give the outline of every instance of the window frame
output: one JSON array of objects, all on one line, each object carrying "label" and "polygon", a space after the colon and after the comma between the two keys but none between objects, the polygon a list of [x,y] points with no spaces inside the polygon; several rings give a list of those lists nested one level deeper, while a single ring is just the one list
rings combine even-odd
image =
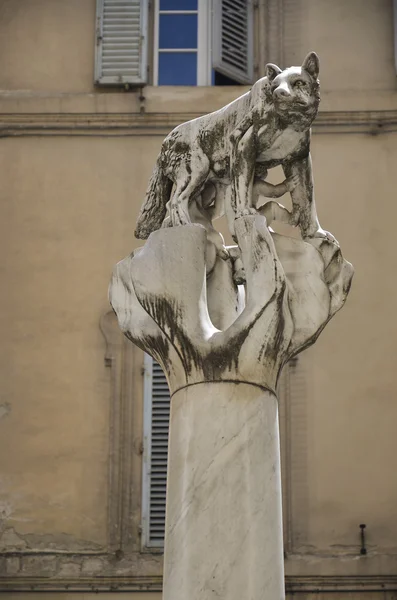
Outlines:
[{"label": "window frame", "polygon": [[[208,86],[212,86],[212,63],[211,59],[212,51],[212,0],[198,0],[197,11],[186,10],[180,11],[164,11],[168,13],[192,14],[197,12],[198,24],[197,63],[197,82],[195,87]],[[153,46],[153,86],[159,86],[159,35],[160,15],[163,11],[160,12],[160,0],[154,0],[154,23]]]}]

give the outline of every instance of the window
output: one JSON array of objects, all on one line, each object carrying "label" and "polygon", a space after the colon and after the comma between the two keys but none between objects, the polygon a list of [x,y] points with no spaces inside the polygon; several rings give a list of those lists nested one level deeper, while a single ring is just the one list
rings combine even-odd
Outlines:
[{"label": "window", "polygon": [[[150,65],[153,85],[232,85],[253,83],[253,0],[153,0],[153,65]],[[147,0],[97,0],[96,82],[100,84],[129,84],[142,85],[147,83],[147,50],[149,34]]]},{"label": "window", "polygon": [[145,353],[144,362],[144,405],[143,470],[142,503],[142,543],[145,548],[160,548],[164,547],[167,465],[169,417],[170,413],[170,396],[167,382],[160,365]]},{"label": "window", "polygon": [[251,83],[253,76],[253,9],[251,0],[186,0],[155,0],[154,83],[158,85],[223,85],[245,83]]}]

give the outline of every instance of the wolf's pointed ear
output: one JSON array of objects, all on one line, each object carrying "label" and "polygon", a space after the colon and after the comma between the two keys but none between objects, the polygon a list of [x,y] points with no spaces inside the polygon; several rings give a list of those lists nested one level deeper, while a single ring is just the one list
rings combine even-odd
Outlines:
[{"label": "wolf's pointed ear", "polygon": [[270,63],[265,66],[265,74],[269,81],[270,82],[279,74],[283,71],[276,65],[271,63]]},{"label": "wolf's pointed ear", "polygon": [[317,79],[318,77],[320,65],[319,63],[319,59],[316,53],[314,52],[310,52],[306,57],[304,61],[303,60],[302,68],[308,72],[314,79]]}]

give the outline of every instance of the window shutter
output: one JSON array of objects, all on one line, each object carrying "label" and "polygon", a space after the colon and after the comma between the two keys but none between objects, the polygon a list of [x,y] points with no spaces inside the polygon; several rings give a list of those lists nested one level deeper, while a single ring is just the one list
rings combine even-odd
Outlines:
[{"label": "window shutter", "polygon": [[250,84],[253,80],[253,0],[215,0],[214,4],[213,25],[213,67],[222,74],[243,84]]},{"label": "window shutter", "polygon": [[147,72],[147,0],[97,0],[96,50],[95,71],[95,78],[97,84],[146,84]]},{"label": "window shutter", "polygon": [[143,472],[143,504],[142,508],[143,524],[143,543],[145,547],[164,547],[167,470],[168,438],[170,407],[170,395],[166,378],[159,364],[149,356],[145,354],[144,414],[144,449]]}]

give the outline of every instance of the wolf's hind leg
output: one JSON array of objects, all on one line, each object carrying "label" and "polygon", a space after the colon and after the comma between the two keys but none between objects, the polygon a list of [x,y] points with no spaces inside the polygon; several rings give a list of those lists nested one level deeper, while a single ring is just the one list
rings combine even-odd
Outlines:
[{"label": "wolf's hind leg", "polygon": [[176,188],[170,203],[170,215],[173,226],[179,225],[183,225],[191,223],[189,212],[189,205],[200,193],[209,173],[209,161],[205,154],[201,151],[192,151],[192,158],[190,164],[185,166],[179,171],[176,183]]},{"label": "wolf's hind leg", "polygon": [[237,142],[233,138],[231,150],[232,198],[232,206],[238,216],[245,214],[255,214],[255,210],[253,207],[253,186],[256,162],[256,137],[254,129],[252,125]]}]

